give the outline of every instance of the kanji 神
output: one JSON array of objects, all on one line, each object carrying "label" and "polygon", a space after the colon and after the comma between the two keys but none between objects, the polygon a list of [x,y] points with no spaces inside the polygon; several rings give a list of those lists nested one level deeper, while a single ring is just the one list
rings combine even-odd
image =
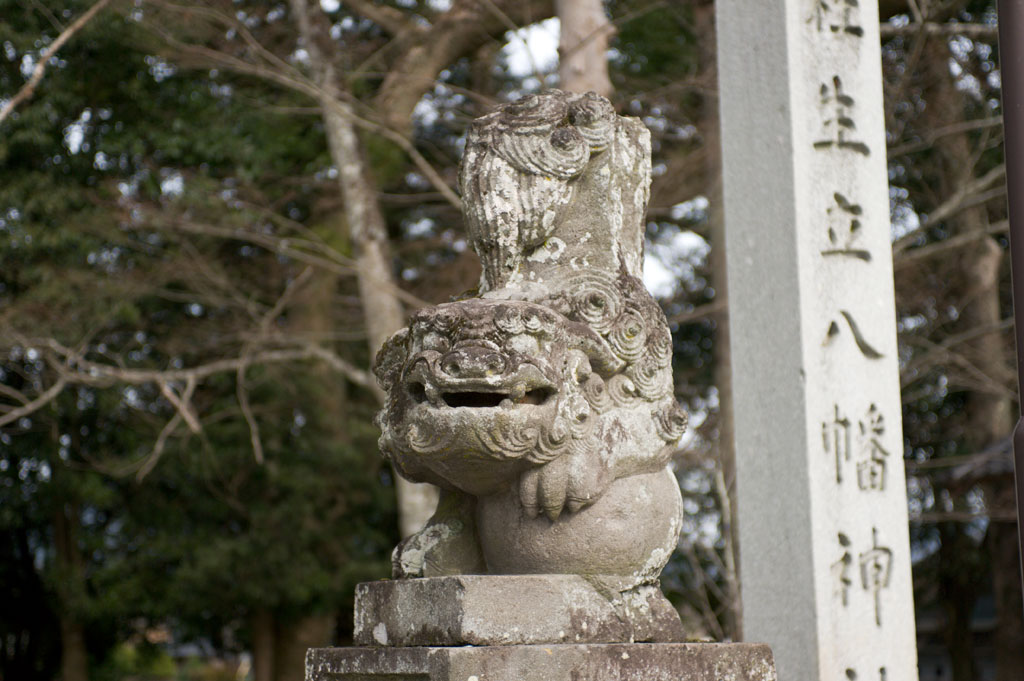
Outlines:
[{"label": "kanji \u795e", "polygon": [[890,585],[893,558],[891,549],[878,545],[878,532],[876,527],[872,531],[873,545],[871,549],[860,554],[859,558],[861,582],[864,590],[872,593],[874,597],[875,619],[877,626],[881,626],[881,591]]}]

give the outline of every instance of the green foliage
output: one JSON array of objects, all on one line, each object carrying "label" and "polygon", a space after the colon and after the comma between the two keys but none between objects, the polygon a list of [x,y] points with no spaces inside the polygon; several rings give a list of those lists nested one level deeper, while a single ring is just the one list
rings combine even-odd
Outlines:
[{"label": "green foliage", "polygon": [[[171,434],[156,466],[139,482],[136,477],[175,410],[154,384],[81,386],[64,392],[51,406],[0,430],[0,578],[25,607],[0,609],[0,677],[50,679],[55,671],[58,616],[84,624],[92,664],[101,678],[171,675],[170,659],[156,648],[113,646],[162,622],[180,639],[219,640],[223,630],[245,636],[245,620],[254,608],[269,608],[282,618],[349,607],[355,582],[387,575],[389,550],[397,540],[393,489],[376,448],[372,398],[316,364],[250,368],[246,375],[250,404],[261,425],[265,464],[255,462],[232,373],[206,379],[192,398],[204,429],[194,436],[182,425]],[[140,370],[195,366],[238,355],[255,315],[265,314],[305,265],[252,242],[181,231],[181,224],[234,229],[258,226],[271,239],[290,235],[294,222],[314,215],[337,187],[324,173],[330,161],[318,119],[279,113],[301,100],[256,82],[208,71],[185,71],[152,51],[159,45],[134,21],[109,11],[65,45],[34,97],[0,127],[0,383],[12,390],[31,390],[56,379],[38,354],[48,350],[17,339],[50,337],[92,360]],[[41,12],[1,3],[0,95],[9,96],[23,81],[18,69],[25,53],[37,54],[39,35],[55,36],[55,29]],[[56,543],[56,518],[64,518],[76,555],[70,558]],[[338,220],[316,215],[325,226],[319,241],[340,245]],[[362,343],[335,345],[332,350],[354,362],[366,362]],[[328,301],[351,292],[351,283],[328,278],[323,284]],[[329,302],[302,313],[334,325],[336,307]],[[30,642],[28,649],[7,651],[8,632]],[[70,17],[92,3],[69,3]],[[288,312],[274,323],[287,332]]]},{"label": "green foliage", "polygon": [[675,82],[695,72],[697,64],[696,39],[693,30],[693,7],[688,3],[655,3],[633,0],[616,0],[612,5],[612,15],[629,17],[619,27],[613,46],[617,53],[611,63],[621,74],[616,79],[629,90],[641,91]]},{"label": "green foliage", "polygon": [[122,643],[117,646],[111,654],[105,664],[96,674],[97,678],[102,680],[109,679],[113,681],[126,678],[161,679],[174,679],[177,675],[177,666],[172,658],[164,650],[151,645]]}]

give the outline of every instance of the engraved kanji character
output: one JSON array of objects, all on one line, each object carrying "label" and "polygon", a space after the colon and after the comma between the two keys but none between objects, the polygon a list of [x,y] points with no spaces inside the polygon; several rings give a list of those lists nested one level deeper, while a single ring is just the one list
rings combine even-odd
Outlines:
[{"label": "engraved kanji character", "polygon": [[892,560],[892,551],[888,548],[879,546],[877,528],[873,528],[872,532],[873,540],[873,548],[859,555],[861,582],[864,590],[872,593],[874,597],[875,615],[876,626],[881,626],[881,591],[889,586],[891,578]]},{"label": "engraved kanji character", "polygon": [[868,250],[852,248],[859,235],[862,225],[861,218],[863,211],[861,206],[852,202],[840,193],[836,191],[833,195],[834,203],[826,211],[829,219],[827,231],[830,247],[820,252],[824,256],[846,256],[868,261],[872,260]]},{"label": "engraved kanji character", "polygon": [[865,418],[858,422],[863,459],[857,463],[858,483],[861,490],[884,490],[886,483],[886,461],[889,457],[889,453],[882,444],[881,439],[885,431],[884,417],[880,412],[875,404],[871,404]]},{"label": "engraved kanji character", "polygon": [[815,13],[811,19],[819,32],[829,30],[833,33],[844,33],[860,37],[864,34],[863,28],[859,25],[856,15],[860,13],[858,0],[815,0]]},{"label": "engraved kanji character", "polygon": [[855,105],[855,101],[853,97],[843,91],[842,81],[839,76],[834,76],[831,83],[823,83],[820,88],[820,106],[825,117],[823,124],[824,138],[812,143],[815,149],[826,149],[830,148],[847,149],[860,153],[866,156],[870,155],[870,149],[865,143],[850,138],[856,129],[852,111]]},{"label": "engraved kanji character", "polygon": [[[870,359],[878,359],[885,356],[874,348],[866,339],[861,331],[859,326],[849,311],[845,310],[840,310],[840,314],[849,327],[858,348],[864,356]],[[838,322],[833,319],[829,324],[827,332],[826,338],[823,344],[829,344],[840,332],[840,326]]]}]

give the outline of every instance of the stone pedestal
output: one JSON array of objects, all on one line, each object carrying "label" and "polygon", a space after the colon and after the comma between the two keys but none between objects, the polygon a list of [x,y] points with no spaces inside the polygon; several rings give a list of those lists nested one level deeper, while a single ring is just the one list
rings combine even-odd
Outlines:
[{"label": "stone pedestal", "polygon": [[378,581],[357,586],[354,639],[357,645],[414,646],[514,645],[569,643],[681,642],[685,639],[678,613],[656,586],[624,587],[622,578],[569,575],[525,575],[505,576],[461,575],[444,577]]},{"label": "stone pedestal", "polygon": [[308,654],[305,681],[777,681],[771,652],[767,645],[686,643],[678,614],[655,585],[629,588],[622,578],[567,575],[528,575],[506,576],[460,575],[420,579],[392,580],[361,584],[357,588],[354,638],[359,647],[311,649]]},{"label": "stone pedestal", "polygon": [[311,649],[307,655],[306,681],[777,681],[771,654],[767,645],[690,643],[668,644],[639,643],[635,644],[579,644],[442,647],[367,647]]},{"label": "stone pedestal", "polygon": [[616,116],[612,103],[597,95],[551,91],[512,102],[473,122],[459,172],[467,230],[483,266],[479,296],[419,310],[379,351],[374,372],[389,397],[378,417],[381,449],[402,476],[442,487],[438,510],[424,529],[401,542],[393,556],[394,580],[357,587],[354,641],[361,647],[309,650],[306,681],[777,681],[772,654],[766,645],[686,644],[678,614],[657,587],[657,579],[677,544],[684,506],[669,462],[686,427],[687,415],[675,400],[671,371],[672,341],[666,317],[640,281],[645,212],[650,182],[650,135],[638,120]]}]

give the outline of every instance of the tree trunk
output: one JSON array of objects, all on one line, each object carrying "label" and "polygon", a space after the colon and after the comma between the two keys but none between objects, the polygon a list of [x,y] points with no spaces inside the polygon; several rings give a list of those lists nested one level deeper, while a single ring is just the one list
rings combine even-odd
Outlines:
[{"label": "tree trunk", "polygon": [[412,115],[415,107],[425,93],[432,89],[440,72],[460,59],[469,57],[482,47],[505,42],[502,37],[511,26],[527,26],[553,15],[552,0],[452,0],[450,9],[433,18],[429,28],[424,30],[408,29],[394,34],[394,42],[401,45],[401,56],[390,65],[374,99],[378,120],[401,134],[408,136],[412,129]]},{"label": "tree trunk", "polygon": [[[996,613],[994,636],[996,671],[995,681],[1018,681],[1024,673],[1024,628],[1017,527],[1015,523],[990,519],[985,544],[991,563]],[[990,237],[984,236],[965,252],[963,268],[968,277],[973,299],[962,309],[963,329],[996,328],[1000,320],[999,288],[1000,270],[1005,257],[1002,249]],[[1008,437],[1014,428],[1013,407],[1009,398],[994,393],[977,391],[970,394],[965,404],[967,441],[971,451],[979,451]],[[983,374],[997,377],[1007,364],[1005,355],[1009,350],[1000,333],[992,332],[979,337],[967,350],[971,361]],[[986,480],[983,486],[987,508],[991,511],[1015,507],[1014,482],[1010,474]],[[983,211],[971,211],[975,217],[973,228],[980,229],[988,227]]]},{"label": "tree trunk", "polygon": [[612,96],[613,88],[608,75],[607,57],[608,43],[615,30],[605,15],[602,0],[556,0],[556,11],[560,21],[559,66],[560,87],[565,90],[578,93],[595,92],[606,97]]},{"label": "tree trunk", "polygon": [[[719,402],[717,437],[717,453],[723,488],[719,493],[722,516],[722,530],[725,543],[722,560],[726,568],[725,585],[730,602],[722,624],[727,637],[735,641],[742,640],[742,608],[740,588],[738,526],[734,521],[738,510],[736,493],[732,385],[729,326],[727,272],[724,213],[722,193],[719,113],[717,96],[706,96],[701,107],[700,129],[703,139],[709,218],[711,279],[716,303],[726,303],[714,314],[713,374]],[[695,8],[695,32],[703,37],[700,43],[701,82],[717,83],[717,54],[714,3],[700,3]]]},{"label": "tree trunk", "polygon": [[[1024,620],[1022,614],[1024,596],[1020,574],[1020,557],[1017,528],[1014,522],[999,521],[990,523],[986,539],[993,566],[993,586],[997,613],[994,637],[996,653],[996,672],[995,681],[1019,681],[1024,673]],[[989,501],[1003,508],[1013,508],[1015,503],[1013,483],[1011,482],[1002,487]]]},{"label": "tree trunk", "polygon": [[[370,351],[372,358],[388,337],[404,326],[405,315],[397,294],[398,288],[393,274],[389,252],[387,229],[368,170],[348,105],[340,99],[341,89],[331,60],[321,52],[320,45],[331,43],[319,40],[309,13],[312,9],[306,0],[291,0],[292,10],[298,24],[303,43],[313,64],[319,83],[326,93],[321,105],[328,144],[332,159],[337,168],[346,221],[357,265],[357,277]],[[406,537],[422,528],[436,507],[438,493],[434,486],[411,483],[395,475],[401,536]],[[374,385],[373,391],[379,402],[383,403],[384,393]]]},{"label": "tree trunk", "polygon": [[969,570],[965,568],[964,555],[976,550],[961,529],[952,523],[940,528],[941,543],[938,560],[940,564],[938,584],[942,594],[942,604],[945,615],[944,642],[950,657],[952,681],[976,681],[975,666],[974,639],[970,624],[970,617],[977,598],[978,587]]},{"label": "tree trunk", "polygon": [[69,504],[70,509],[63,505],[54,513],[54,540],[56,565],[61,582],[58,586],[60,601],[59,616],[61,636],[61,681],[88,681],[88,660],[83,627],[76,604],[84,588],[83,564],[74,528],[78,515],[74,506]]},{"label": "tree trunk", "polygon": [[[987,211],[983,205],[965,210],[956,218],[950,220],[956,234],[977,234],[978,238],[958,252],[959,261],[955,270],[963,279],[958,288],[963,297],[955,303],[959,310],[957,331],[991,329],[956,350],[977,370],[996,384],[1012,364],[1007,358],[1014,351],[996,330],[1001,321],[1000,278],[1004,257],[1003,249],[987,235],[989,226]],[[1019,554],[1014,551],[1016,528],[1008,523],[990,522],[987,540],[996,592],[995,656],[997,681],[1019,680],[1024,667],[1024,632],[1021,621],[1022,610]],[[969,452],[980,451],[1009,437],[1015,424],[1013,406],[1009,397],[993,388],[968,392],[964,406],[964,443]],[[956,87],[948,70],[949,51],[944,41],[935,41],[929,48],[928,65],[936,84],[933,127],[948,126],[950,113],[965,110],[963,95]],[[938,146],[943,164],[941,195],[949,196],[969,178],[963,175],[974,167],[974,156],[970,137],[964,133],[946,137]],[[988,508],[995,511],[1000,500],[1007,500],[1011,507],[1014,493],[1012,476],[1003,476],[986,481],[983,486]],[[961,623],[954,623],[951,634],[954,638],[966,635]],[[957,616],[970,617],[970,610],[963,607]],[[968,674],[966,667],[957,673]]]},{"label": "tree trunk", "polygon": [[253,613],[250,620],[251,632],[252,674],[253,681],[274,681],[275,665],[275,630],[273,616],[269,610],[260,608]]},{"label": "tree trunk", "polygon": [[[990,520],[985,543],[991,563],[996,613],[994,640],[996,671],[995,681],[1019,681],[1024,670],[1024,629],[1022,623],[1022,599],[1016,523]],[[995,328],[1000,320],[999,289],[999,273],[1004,258],[1002,249],[987,236],[979,238],[964,254],[964,271],[975,286],[973,299],[962,309],[963,329]],[[1014,426],[1012,404],[1008,398],[992,393],[978,391],[970,394],[965,404],[967,441],[970,451],[978,451],[1008,437]],[[992,332],[977,339],[973,347],[968,349],[970,360],[980,371],[990,376],[998,376],[1005,366],[1007,348],[1000,333]],[[1008,475],[987,480],[983,485],[987,507],[991,511],[1001,508],[1014,508],[1014,480]],[[976,228],[987,228],[987,220],[977,220]]]},{"label": "tree trunk", "polygon": [[[308,281],[294,296],[294,314],[288,316],[293,333],[317,343],[331,334],[336,324],[332,313],[339,277],[335,274],[325,270],[318,270],[313,272]],[[303,373],[303,380],[317,397],[317,412],[314,416],[317,431],[329,446],[338,446],[350,443],[351,439],[347,420],[343,416],[346,412],[348,397],[345,381],[338,381],[335,373],[322,371],[315,367]]]},{"label": "tree trunk", "polygon": [[61,681],[88,681],[88,662],[84,636],[84,630],[81,623],[70,617],[62,615],[60,619],[62,659],[61,664]]},{"label": "tree trunk", "polygon": [[303,681],[305,676],[305,656],[308,649],[314,647],[323,647],[332,643],[334,620],[333,615],[316,615],[285,624],[279,621],[276,631],[274,662],[275,672],[274,681]]},{"label": "tree trunk", "polygon": [[[373,185],[369,182],[359,141],[351,120],[328,102],[323,105],[325,127],[333,161],[338,167],[346,218],[358,268],[357,277],[371,355],[375,355],[386,339],[404,326],[405,315],[396,292],[397,288],[391,267],[385,222],[380,210]],[[398,499],[400,534],[404,538],[422,529],[437,507],[438,491],[434,486],[409,482],[396,474],[394,478]],[[384,401],[384,393],[376,385],[372,388],[380,403]]]}]

